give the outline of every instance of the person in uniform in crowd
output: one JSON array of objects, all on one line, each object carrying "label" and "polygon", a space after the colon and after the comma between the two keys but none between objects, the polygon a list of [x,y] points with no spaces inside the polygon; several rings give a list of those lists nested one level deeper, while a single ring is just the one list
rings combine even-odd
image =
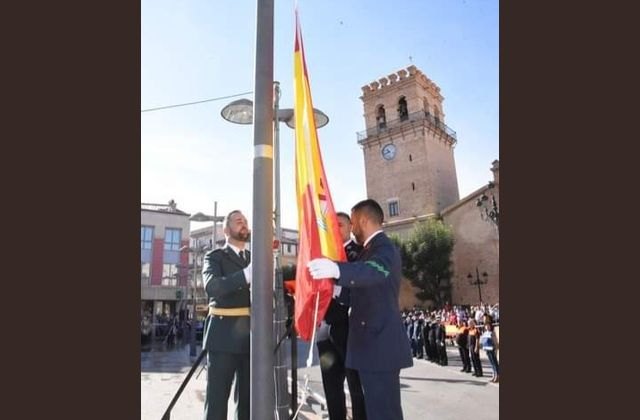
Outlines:
[{"label": "person in uniform in crowd", "polygon": [[463,372],[471,372],[471,364],[468,345],[468,328],[465,322],[460,321],[457,326],[458,328],[455,341],[459,351],[463,366],[461,370]]},{"label": "person in uniform in crowd", "polygon": [[234,398],[236,406],[236,420],[249,420],[250,416],[250,295],[251,274],[250,251],[244,248],[250,237],[250,233],[245,216],[238,210],[234,210],[226,216],[224,224],[226,243],[224,247],[207,252],[204,259],[203,272],[204,286],[209,299],[209,313],[205,321],[203,347],[207,352],[207,382],[205,402],[205,420],[227,420],[227,410],[231,387],[235,377],[235,387]]},{"label": "person in uniform in crowd", "polygon": [[414,322],[415,351],[414,357],[421,359],[424,357],[424,330],[423,332],[424,325],[424,321],[420,312],[419,314]]},{"label": "person in uniform in crowd", "polygon": [[407,314],[406,314],[403,320],[404,322],[404,326],[406,333],[407,338],[411,346],[411,334],[410,329],[412,325],[412,321],[410,316]]},{"label": "person in uniform in crowd", "polygon": [[448,366],[448,359],[446,349],[446,330],[444,322],[442,318],[437,318],[436,336],[436,340],[438,357],[438,361],[441,366]]},{"label": "person in uniform in crowd", "polygon": [[[348,331],[349,290],[334,284],[334,294],[324,319],[318,330],[316,343],[318,350],[322,379],[330,420],[347,420],[346,398],[344,388],[344,382],[346,377],[351,401],[353,420],[366,420],[366,411],[363,392],[359,376],[356,370],[345,367]],[[348,261],[355,261],[363,247],[351,239],[351,221],[349,215],[339,211],[337,215],[338,225]]]},{"label": "person in uniform in crowd", "polygon": [[417,336],[419,335],[418,328],[417,316],[414,314],[410,319],[408,330],[408,334],[410,339],[412,355],[414,357],[416,357],[418,352],[417,345],[418,340]]},{"label": "person in uniform in crowd", "polygon": [[371,420],[403,420],[400,393],[400,370],[414,365],[410,347],[400,315],[399,294],[401,275],[401,260],[399,251],[382,230],[383,212],[379,204],[370,198],[356,204],[351,211],[352,231],[357,242],[365,247],[354,262],[335,262],[325,258],[314,259],[308,263],[309,272],[314,279],[335,279],[337,285],[350,289],[351,311],[349,317],[346,366],[358,371],[364,393],[367,417]]},{"label": "person in uniform in crowd", "polygon": [[468,341],[469,353],[473,368],[473,376],[479,377],[483,377],[482,365],[480,359],[480,336],[481,332],[476,326],[475,320],[471,319],[468,322],[469,327],[468,334]]},{"label": "person in uniform in crowd", "polygon": [[425,325],[426,325],[424,313],[420,312],[418,319],[419,326],[420,332],[418,343],[418,359],[426,359],[425,344]]},{"label": "person in uniform in crowd", "polygon": [[431,362],[438,363],[439,361],[439,354],[437,348],[436,338],[438,326],[438,322],[437,322],[435,317],[431,317],[429,332],[428,330],[427,340],[429,352],[429,359]]}]

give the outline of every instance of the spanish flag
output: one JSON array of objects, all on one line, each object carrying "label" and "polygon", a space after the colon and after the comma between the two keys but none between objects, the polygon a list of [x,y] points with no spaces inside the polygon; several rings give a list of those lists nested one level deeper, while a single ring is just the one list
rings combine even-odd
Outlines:
[{"label": "spanish flag", "polygon": [[306,63],[298,14],[296,9],[296,25],[294,55],[294,82],[295,152],[296,184],[299,236],[299,252],[297,261],[296,284],[295,322],[298,333],[303,340],[309,341],[312,337],[315,328],[324,317],[333,293],[333,280],[328,279],[319,281],[312,279],[307,268],[307,263],[313,259],[324,257],[337,261],[346,261],[345,253],[339,232],[337,220],[323,166],[319,145]]}]

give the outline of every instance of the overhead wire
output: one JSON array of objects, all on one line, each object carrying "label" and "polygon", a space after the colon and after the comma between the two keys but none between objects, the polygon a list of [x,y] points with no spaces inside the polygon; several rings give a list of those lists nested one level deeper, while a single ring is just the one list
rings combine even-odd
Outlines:
[{"label": "overhead wire", "polygon": [[248,95],[253,93],[253,91],[248,91],[250,92],[245,92],[237,94],[220,97],[191,102],[171,105],[156,107],[152,108],[142,109],[141,112],[148,112],[161,110],[179,107],[198,104],[215,101],[232,98],[235,97]]}]

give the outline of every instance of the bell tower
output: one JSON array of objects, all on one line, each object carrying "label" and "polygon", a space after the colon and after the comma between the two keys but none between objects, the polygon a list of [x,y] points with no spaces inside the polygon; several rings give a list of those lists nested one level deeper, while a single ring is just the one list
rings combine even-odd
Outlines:
[{"label": "bell tower", "polygon": [[357,139],[363,150],[365,165],[367,196],[379,202],[385,212],[385,226],[391,230],[404,230],[412,226],[415,221],[437,213],[459,200],[459,195],[453,150],[457,140],[455,131],[446,126],[442,103],[444,99],[438,86],[413,65],[361,87],[363,94],[360,98],[363,102],[366,130],[357,134]]}]

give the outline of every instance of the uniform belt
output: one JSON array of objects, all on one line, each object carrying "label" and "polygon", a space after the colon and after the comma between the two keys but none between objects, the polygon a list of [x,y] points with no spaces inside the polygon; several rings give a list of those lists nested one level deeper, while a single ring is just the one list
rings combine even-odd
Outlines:
[{"label": "uniform belt", "polygon": [[209,307],[209,315],[230,316],[250,316],[250,307],[223,308],[215,307]]}]

